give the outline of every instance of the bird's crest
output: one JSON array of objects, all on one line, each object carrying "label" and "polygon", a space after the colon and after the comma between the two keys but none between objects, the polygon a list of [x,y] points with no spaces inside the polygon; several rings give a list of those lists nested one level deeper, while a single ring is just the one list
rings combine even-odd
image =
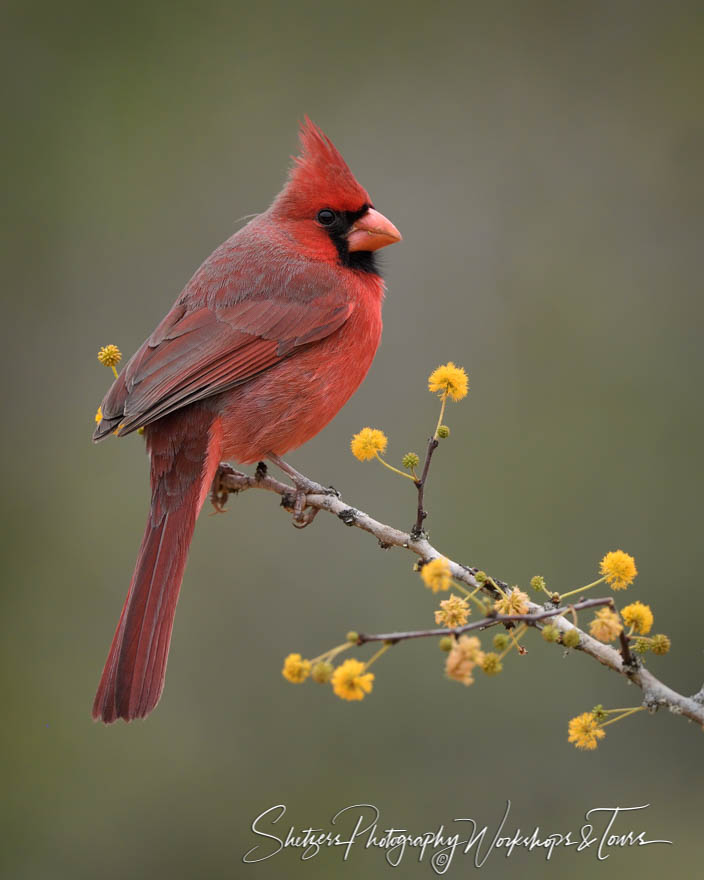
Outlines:
[{"label": "bird's crest", "polygon": [[299,129],[300,154],[294,158],[286,185],[275,201],[274,208],[292,217],[305,217],[313,215],[321,208],[329,207],[335,210],[356,211],[364,204],[371,201],[367,192],[357,181],[340,153],[329,138],[306,116]]}]

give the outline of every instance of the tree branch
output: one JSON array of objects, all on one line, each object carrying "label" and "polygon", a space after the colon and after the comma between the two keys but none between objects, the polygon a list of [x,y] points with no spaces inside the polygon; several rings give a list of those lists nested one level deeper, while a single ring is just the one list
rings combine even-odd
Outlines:
[{"label": "tree branch", "polygon": [[[576,649],[590,656],[614,671],[624,676],[643,691],[643,704],[652,710],[665,705],[672,713],[684,716],[704,726],[704,688],[692,698],[676,692],[659,680],[631,654],[627,643],[621,643],[622,654],[607,644],[597,641],[561,615],[570,610],[589,607],[587,600],[562,609],[555,609],[551,602],[547,608],[532,602],[528,605],[530,614],[488,618],[492,624],[479,621],[461,629],[478,628],[507,620],[526,620],[533,623],[545,617],[552,617],[561,634],[575,628],[581,639]],[[378,521],[366,513],[345,503],[341,498],[333,494],[307,494],[306,505],[316,510],[324,510],[338,517],[346,526],[358,528],[376,537],[383,549],[397,547],[411,551],[426,561],[443,556],[428,540],[423,532],[410,534]],[[260,489],[274,492],[282,497],[282,506],[291,510],[295,501],[296,489],[262,472],[252,476],[228,468],[219,478],[219,489],[234,493],[250,489]],[[452,576],[472,589],[480,588],[492,596],[493,592],[489,585],[480,584],[475,577],[477,569],[454,561],[445,556],[448,561]],[[423,637],[414,633],[393,633],[376,637],[364,636],[365,641]],[[432,630],[433,635],[454,634],[457,630]],[[429,447],[423,474],[427,476],[431,452]],[[419,510],[422,510],[422,496],[419,492]],[[605,604],[604,600],[591,600],[592,604],[598,602]],[[430,631],[418,631],[424,635]]]}]

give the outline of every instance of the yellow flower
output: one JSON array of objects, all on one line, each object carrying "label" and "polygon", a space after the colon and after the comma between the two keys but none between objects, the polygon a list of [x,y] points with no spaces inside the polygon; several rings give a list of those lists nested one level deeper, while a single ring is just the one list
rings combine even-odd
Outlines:
[{"label": "yellow flower", "polygon": [[440,610],[435,610],[435,620],[437,624],[442,624],[447,627],[452,628],[463,626],[465,624],[470,613],[470,609],[466,599],[451,594],[449,598],[440,602]]},{"label": "yellow flower", "polygon": [[505,598],[501,598],[494,603],[495,609],[502,614],[526,614],[529,610],[529,600],[528,595],[517,587],[514,587],[507,593]]},{"label": "yellow flower", "polygon": [[103,407],[99,406],[96,412],[95,417],[95,421],[97,425],[101,422],[103,417],[102,412],[102,408]]},{"label": "yellow flower", "polygon": [[366,694],[371,692],[373,686],[374,674],[370,673],[363,674],[366,666],[363,662],[350,658],[337,667],[332,675],[331,680],[334,692],[339,698],[351,701],[363,699]]},{"label": "yellow flower", "polygon": [[630,555],[620,550],[608,552],[601,561],[600,566],[600,574],[605,577],[608,584],[615,590],[619,590],[627,588],[634,580],[637,574],[637,571],[634,558]]},{"label": "yellow flower", "polygon": [[474,667],[483,663],[485,654],[481,651],[481,644],[478,638],[473,636],[462,635],[453,645],[446,660],[445,669],[447,677],[460,682],[467,686],[471,685],[474,681],[472,674]]},{"label": "yellow flower", "polygon": [[97,357],[102,364],[108,367],[115,367],[122,360],[122,354],[118,347],[112,343],[108,345],[100,348]]},{"label": "yellow flower", "polygon": [[636,632],[642,635],[647,634],[651,630],[654,620],[652,612],[649,606],[638,601],[623,608],[620,613],[622,618],[627,626],[633,626]]},{"label": "yellow flower", "polygon": [[590,622],[590,634],[594,637],[604,642],[610,642],[619,636],[623,629],[623,626],[617,613],[608,608],[603,608],[596,612],[595,618]]},{"label": "yellow flower", "polygon": [[463,399],[467,395],[468,389],[468,377],[464,369],[455,365],[451,360],[446,364],[440,366],[433,371],[429,377],[428,382],[429,391],[448,395],[452,400],[457,401]]},{"label": "yellow flower", "polygon": [[289,682],[297,684],[302,682],[310,675],[311,665],[309,660],[304,660],[300,653],[291,653],[285,659],[282,674]]},{"label": "yellow flower", "polygon": [[447,559],[443,557],[438,557],[424,564],[420,572],[422,579],[426,586],[434,592],[443,591],[449,589],[451,581],[451,573],[449,564]]},{"label": "yellow flower", "polygon": [[593,712],[587,712],[571,719],[568,726],[568,742],[574,743],[576,748],[591,750],[597,749],[597,740],[605,737],[605,732],[600,728]]},{"label": "yellow flower", "polygon": [[387,446],[388,440],[385,434],[381,430],[365,427],[361,431],[354,435],[351,441],[350,446],[352,453],[358,460],[363,461],[371,460],[376,457],[377,453],[383,453]]}]

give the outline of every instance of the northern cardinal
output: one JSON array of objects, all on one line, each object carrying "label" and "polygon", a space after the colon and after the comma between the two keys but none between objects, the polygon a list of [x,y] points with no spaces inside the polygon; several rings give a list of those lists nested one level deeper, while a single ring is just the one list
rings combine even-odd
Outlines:
[{"label": "northern cardinal", "polygon": [[124,436],[143,426],[150,460],[151,506],[133,577],[93,704],[93,717],[107,723],[144,717],[156,706],[162,693],[176,605],[195,522],[223,458],[244,464],[270,459],[287,470],[301,492],[311,488],[280,457],[311,439],[332,419],[364,380],[379,344],[382,327],[381,308],[385,288],[373,252],[402,238],[395,226],[377,210],[331,141],[307,117],[300,131],[301,150],[290,171],[287,182],[270,207],[218,247],[198,269],[161,323],[126,365],[101,403],[102,418],[94,433],[95,442],[113,433]]}]

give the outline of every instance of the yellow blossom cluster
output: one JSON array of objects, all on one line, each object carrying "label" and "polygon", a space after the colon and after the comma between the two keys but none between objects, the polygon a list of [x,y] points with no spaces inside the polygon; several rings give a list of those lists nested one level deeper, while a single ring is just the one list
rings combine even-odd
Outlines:
[{"label": "yellow blossom cluster", "polygon": [[587,712],[571,719],[568,726],[568,742],[574,743],[577,748],[588,750],[592,750],[596,749],[599,739],[605,738],[605,733],[600,727],[594,712]]},{"label": "yellow blossom cluster", "polygon": [[529,599],[528,595],[517,587],[514,587],[494,603],[494,607],[499,613],[509,615],[516,615],[527,614],[529,610]]},{"label": "yellow blossom cluster", "polygon": [[449,563],[447,559],[443,557],[436,557],[423,565],[420,571],[421,577],[426,586],[434,592],[444,591],[449,589],[451,582],[451,573]]},{"label": "yellow blossom cluster", "polygon": [[637,601],[621,609],[621,616],[625,624],[633,629],[637,633],[644,635],[650,632],[654,621],[654,616],[649,606]]},{"label": "yellow blossom cluster", "polygon": [[119,364],[122,358],[122,354],[119,348],[113,344],[108,345],[100,348],[97,357],[100,362],[107,367],[114,368]]},{"label": "yellow blossom cluster", "polygon": [[300,653],[291,653],[285,659],[282,674],[288,681],[295,684],[299,684],[306,680],[310,673],[311,669],[311,664],[309,660],[303,659]]},{"label": "yellow blossom cluster", "polygon": [[485,656],[481,648],[480,640],[475,636],[462,635],[454,643],[446,659],[445,668],[447,677],[460,682],[467,686],[471,685],[474,681],[472,673],[475,666],[483,664]]},{"label": "yellow blossom cluster", "polygon": [[360,461],[366,461],[374,459],[379,454],[384,452],[388,443],[388,438],[381,430],[366,427],[353,436],[350,446],[353,455]]},{"label": "yellow blossom cluster", "polygon": [[374,677],[374,673],[365,673],[366,664],[350,657],[333,671],[331,680],[334,692],[340,698],[350,701],[361,700],[372,690]]},{"label": "yellow blossom cluster", "polygon": [[470,609],[466,599],[451,594],[449,598],[440,602],[440,609],[435,611],[435,620],[437,624],[450,628],[462,627],[467,621],[470,614]]},{"label": "yellow blossom cluster", "polygon": [[305,681],[309,676],[318,683],[323,684],[331,683],[334,693],[342,699],[351,701],[362,700],[364,696],[372,691],[374,677],[373,673],[366,672],[367,666],[364,662],[351,658],[346,660],[336,668],[326,659],[321,659],[314,662],[302,658],[301,653],[291,653],[285,658],[282,673],[283,677],[288,681],[295,684],[299,684]]},{"label": "yellow blossom cluster", "polygon": [[428,387],[430,392],[437,392],[443,395],[448,395],[453,401],[458,401],[464,398],[468,392],[468,377],[466,372],[462,367],[458,367],[451,361],[446,364],[438,367],[430,374],[428,381]]},{"label": "yellow blossom cluster", "polygon": [[583,713],[571,719],[568,725],[568,741],[574,744],[577,749],[593,750],[597,748],[598,740],[603,739],[605,735],[604,727],[620,721],[645,709],[643,705],[628,708],[606,709],[601,705],[597,705],[589,712]]},{"label": "yellow blossom cluster", "polygon": [[623,630],[623,626],[618,614],[607,607],[598,610],[590,624],[590,634],[601,641],[608,643],[618,637]]},{"label": "yellow blossom cluster", "polygon": [[615,590],[619,590],[626,589],[634,580],[637,574],[637,571],[634,558],[630,555],[620,550],[608,552],[601,561],[600,566],[600,572],[610,586]]},{"label": "yellow blossom cluster", "polygon": [[[419,479],[415,471],[420,462],[420,457],[414,452],[409,452],[404,455],[401,462],[404,469],[412,473],[405,473],[387,462],[382,456],[388,446],[388,437],[379,429],[366,427],[353,435],[350,444],[352,454],[360,461],[370,461],[376,458],[388,469],[418,484]],[[468,378],[465,370],[451,361],[436,368],[428,378],[428,387],[431,392],[438,392],[441,399],[441,410],[433,437],[436,441],[450,437],[450,428],[442,422],[448,398],[458,401],[467,396],[468,386]]]}]

